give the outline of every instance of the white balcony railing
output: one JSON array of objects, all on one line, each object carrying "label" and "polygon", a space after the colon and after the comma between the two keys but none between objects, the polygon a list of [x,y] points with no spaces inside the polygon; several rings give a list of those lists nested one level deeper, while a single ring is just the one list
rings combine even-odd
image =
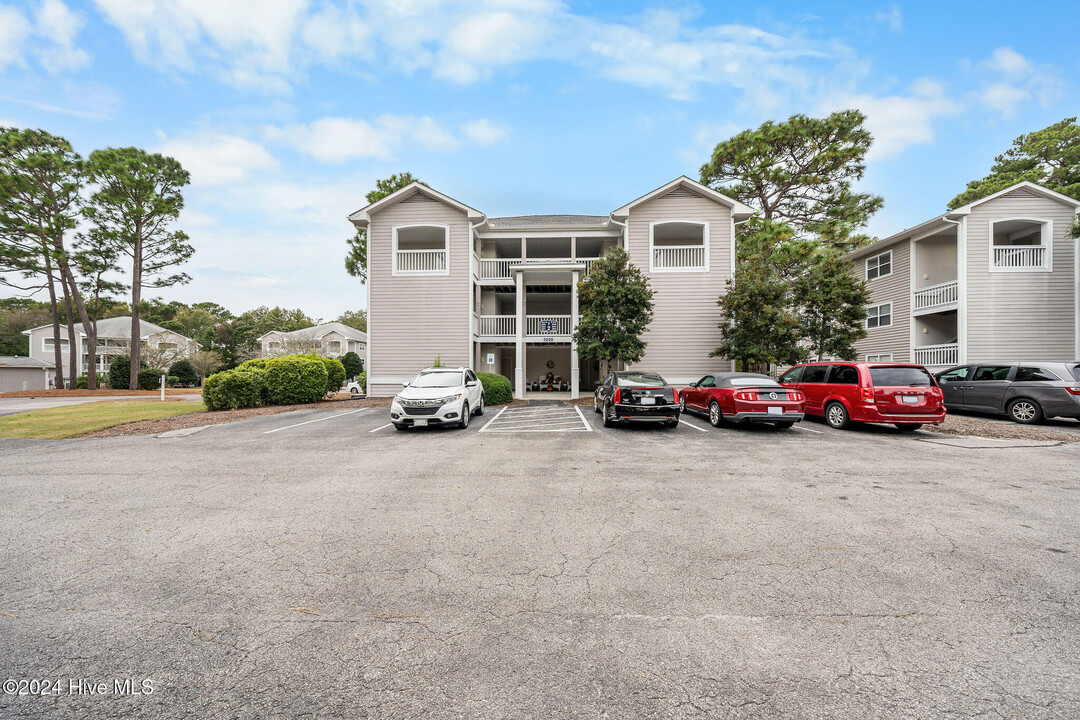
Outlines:
[{"label": "white balcony railing", "polygon": [[958,303],[958,281],[949,281],[916,290],[913,295],[913,309],[918,310]]},{"label": "white balcony railing", "polygon": [[918,347],[914,348],[915,358],[915,363],[927,366],[938,366],[953,365],[958,363],[958,345],[956,343],[939,345]]},{"label": "white balcony railing", "polygon": [[1044,269],[1046,265],[1047,254],[1045,246],[995,246],[993,260],[995,269],[1013,270],[1018,269]]},{"label": "white balcony railing", "polygon": [[700,245],[689,245],[687,246],[672,246],[654,247],[652,253],[652,270],[674,270],[705,269],[705,247]]},{"label": "white balcony railing", "polygon": [[584,274],[588,273],[592,265],[598,258],[514,258],[480,258],[479,263],[479,278],[483,280],[508,280],[512,278],[511,267],[517,265],[544,264],[585,264]]},{"label": "white balcony railing", "polygon": [[526,316],[526,336],[568,336],[571,332],[571,325],[572,315],[545,315],[533,316]]},{"label": "white balcony railing", "polygon": [[481,315],[479,318],[479,335],[484,336],[514,336],[516,333],[516,316],[512,315],[497,315],[487,316]]},{"label": "white balcony railing", "polygon": [[447,269],[447,252],[443,250],[397,250],[396,273],[444,273]]}]

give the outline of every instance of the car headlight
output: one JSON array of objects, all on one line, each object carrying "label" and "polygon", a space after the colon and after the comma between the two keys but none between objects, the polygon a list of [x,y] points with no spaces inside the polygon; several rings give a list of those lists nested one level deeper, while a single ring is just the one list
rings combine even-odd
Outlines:
[{"label": "car headlight", "polygon": [[445,404],[457,401],[462,397],[462,394],[456,394],[437,399],[435,402],[439,404]]}]

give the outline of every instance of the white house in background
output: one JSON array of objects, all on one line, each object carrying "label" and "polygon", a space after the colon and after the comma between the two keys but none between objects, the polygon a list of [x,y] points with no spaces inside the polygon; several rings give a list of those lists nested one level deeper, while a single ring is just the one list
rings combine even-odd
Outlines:
[{"label": "white house in background", "polygon": [[0,392],[47,389],[51,386],[53,379],[52,373],[54,366],[52,362],[48,362],[25,356],[0,356]]},{"label": "white house in background", "polygon": [[[179,359],[189,357],[200,348],[198,343],[192,339],[149,322],[140,320],[140,339],[145,357],[150,356],[164,364],[170,364]],[[132,317],[128,316],[100,319],[97,323],[97,372],[103,373],[108,371],[114,356],[130,354]],[[53,329],[51,324],[22,331],[30,337],[29,348],[31,357],[50,364],[54,363]],[[78,375],[87,373],[89,364],[87,338],[81,322],[74,325],[79,351],[77,358]],[[65,376],[69,365],[69,343],[66,326],[61,326],[61,346]]]},{"label": "white house in background", "polygon": [[573,397],[599,379],[599,362],[579,357],[572,336],[578,320],[577,282],[588,274],[593,263],[614,246],[621,246],[649,280],[654,293],[654,319],[646,333],[647,351],[638,367],[661,372],[669,382],[691,382],[708,372],[731,369],[730,361],[709,356],[718,343],[721,314],[717,302],[734,267],[734,228],[753,214],[753,209],[684,175],[604,215],[545,215],[493,217],[419,183],[411,184],[348,216],[356,227],[367,231],[369,281],[367,368],[370,395],[390,396],[438,357],[443,365],[499,373],[512,379],[517,397],[549,371],[566,384]]},{"label": "white house in background", "polygon": [[868,336],[856,344],[860,359],[914,362],[938,369],[957,364],[1029,360],[1068,361],[1080,359],[1080,240],[1069,238],[1069,230],[1080,211],[1080,201],[1030,182],[1022,182],[874,243],[851,254],[856,275],[866,279],[871,293],[867,322]]},{"label": "white house in background", "polygon": [[367,344],[367,334],[352,327],[339,322],[330,322],[290,332],[272,331],[259,337],[262,358],[291,354],[311,352],[330,358],[340,357],[349,352],[354,352],[363,358],[366,354]]}]

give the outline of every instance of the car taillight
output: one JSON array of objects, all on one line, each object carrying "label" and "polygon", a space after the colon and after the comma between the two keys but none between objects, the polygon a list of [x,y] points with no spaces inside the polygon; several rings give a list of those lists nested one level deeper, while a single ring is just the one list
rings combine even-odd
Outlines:
[{"label": "car taillight", "polygon": [[943,397],[943,392],[940,387],[931,387],[930,394],[932,397],[939,398]]},{"label": "car taillight", "polygon": [[1071,394],[1080,396],[1080,386],[1075,387],[1066,387],[1067,392]]},{"label": "car taillight", "polygon": [[750,401],[758,401],[758,393],[755,391],[744,390],[736,392],[735,397],[737,400]]},{"label": "car taillight", "polygon": [[613,397],[613,403],[617,404],[621,402],[621,388],[616,388]]},{"label": "car taillight", "polygon": [[870,387],[864,387],[860,389],[860,396],[862,401],[868,403],[875,403],[874,388]]},{"label": "car taillight", "polygon": [[679,394],[678,390],[673,388],[673,403],[678,405],[679,401]]},{"label": "car taillight", "polygon": [[789,392],[789,398],[793,401],[797,402],[801,402],[805,399],[802,393],[798,392]]}]

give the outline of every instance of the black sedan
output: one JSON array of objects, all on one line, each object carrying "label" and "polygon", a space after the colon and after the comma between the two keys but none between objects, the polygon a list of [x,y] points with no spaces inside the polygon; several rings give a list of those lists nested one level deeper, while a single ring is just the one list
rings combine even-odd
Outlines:
[{"label": "black sedan", "polygon": [[594,394],[594,411],[603,415],[603,426],[611,427],[618,423],[627,423],[633,421],[662,422],[669,427],[676,427],[679,422],[680,412],[678,391],[666,383],[662,377],[655,373],[640,371],[611,372],[606,380],[598,385]]}]

